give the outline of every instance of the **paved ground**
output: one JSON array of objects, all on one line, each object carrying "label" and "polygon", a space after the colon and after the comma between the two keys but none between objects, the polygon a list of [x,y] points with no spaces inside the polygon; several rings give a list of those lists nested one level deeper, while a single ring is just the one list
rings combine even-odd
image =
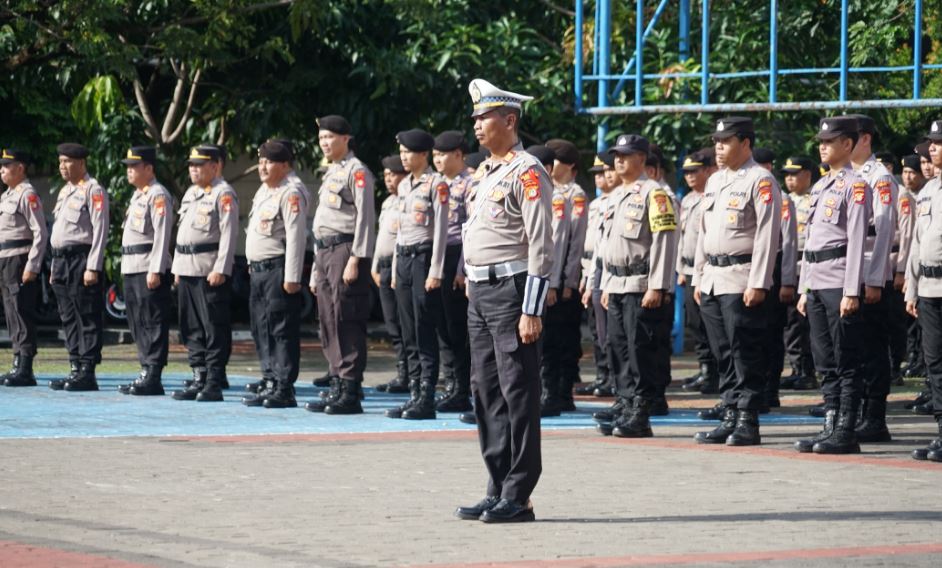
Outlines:
[{"label": "paved ground", "polygon": [[[934,434],[931,422],[892,405],[894,444],[868,446],[861,456],[824,457],[795,454],[790,442],[817,429],[804,410],[818,400],[816,394],[787,394],[784,409],[764,418],[762,448],[734,449],[697,446],[691,434],[708,425],[692,418],[692,408],[709,406],[713,400],[671,391],[672,416],[655,424],[656,438],[634,442],[599,437],[590,429],[589,410],[604,403],[594,400],[578,401],[584,412],[544,423],[544,473],[533,499],[539,522],[520,526],[490,526],[451,518],[455,505],[475,502],[483,493],[484,475],[474,431],[445,414],[435,421],[410,424],[379,417],[392,398],[372,397],[366,417],[333,419],[296,410],[271,411],[243,408],[233,390],[219,406],[163,400],[132,400],[109,391],[74,396],[41,389],[0,389],[0,566],[93,566],[97,567],[174,566],[463,566],[548,567],[681,565],[856,566],[942,566],[942,506],[937,502],[942,466],[909,460],[908,452]],[[135,368],[133,347],[109,347],[101,384],[110,388]],[[366,382],[373,385],[388,378],[393,365],[388,349],[376,342]],[[230,369],[235,384],[257,375],[250,346],[239,344]],[[39,370],[51,378],[67,368],[61,349],[44,348]],[[315,342],[305,343],[302,385],[324,370]],[[176,348],[167,384],[175,387],[187,365]],[[677,380],[689,373],[690,361],[679,357],[674,370]],[[911,397],[915,381],[894,395],[899,402]],[[315,389],[305,386],[301,397],[313,397]],[[7,364],[10,351],[0,351],[0,363]]]}]

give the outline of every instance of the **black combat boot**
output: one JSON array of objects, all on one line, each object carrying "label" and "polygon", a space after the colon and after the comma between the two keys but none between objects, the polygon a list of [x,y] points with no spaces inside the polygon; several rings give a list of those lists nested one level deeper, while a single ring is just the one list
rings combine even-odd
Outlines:
[{"label": "black combat boot", "polygon": [[768,407],[773,408],[781,408],[780,393],[780,382],[781,378],[777,376],[769,376],[766,381],[765,390],[765,402]]},{"label": "black combat boot", "polygon": [[162,367],[156,365],[146,366],[146,372],[140,384],[137,381],[130,386],[128,394],[135,396],[163,396],[165,393],[162,383]]},{"label": "black combat boot", "polygon": [[573,388],[578,381],[570,377],[560,376],[557,386],[557,393],[560,403],[562,412],[571,412],[576,410]]},{"label": "black combat boot", "polygon": [[758,413],[756,410],[739,410],[737,417],[736,425],[734,431],[726,438],[726,445],[731,446],[749,446],[761,444]]},{"label": "black combat boot", "polygon": [[561,380],[558,369],[551,369],[543,368],[541,371],[541,384],[540,417],[551,417],[560,416],[563,406],[562,401],[557,397],[558,384]]},{"label": "black combat boot", "polygon": [[387,383],[379,385],[375,388],[379,392],[386,392],[392,394],[400,394],[410,392],[407,368],[407,363],[404,361],[397,361],[397,377]]},{"label": "black combat boot", "polygon": [[99,389],[95,372],[95,363],[82,362],[79,367],[79,370],[74,379],[67,380],[64,385],[64,390],[71,392],[98,391]]},{"label": "black combat boot", "polygon": [[825,421],[822,431],[812,438],[808,439],[802,439],[795,442],[794,446],[797,451],[801,453],[811,453],[815,444],[828,439],[833,433],[838,412],[837,408],[827,409],[825,415]]},{"label": "black combat boot", "polygon": [[622,415],[626,407],[630,409],[631,405],[627,400],[619,396],[610,408],[598,411],[593,414],[593,419],[598,422],[603,423],[610,423]]},{"label": "black combat boot", "polygon": [[800,391],[809,390],[817,390],[819,386],[815,373],[812,371],[810,372],[796,377],[791,387],[794,390]]},{"label": "black combat boot", "polygon": [[194,399],[198,402],[222,402],[224,399],[222,390],[225,388],[225,380],[226,376],[225,369],[211,368],[207,370],[206,383]]},{"label": "black combat boot", "polygon": [[473,408],[470,397],[470,386],[468,381],[456,379],[454,388],[451,393],[441,398],[436,404],[436,410],[439,412],[464,412],[471,411]]},{"label": "black combat boot", "polygon": [[295,396],[295,390],[293,384],[287,381],[278,381],[272,393],[264,398],[263,404],[264,408],[271,409],[276,409],[293,408],[297,407],[297,402]]},{"label": "black combat boot", "polygon": [[812,451],[817,454],[843,454],[860,453],[860,447],[857,441],[854,427],[858,410],[858,401],[850,399],[842,399],[833,433],[829,438],[815,444]]},{"label": "black combat boot", "polygon": [[117,388],[119,392],[126,395],[130,394],[130,388],[134,385],[139,384],[143,384],[145,375],[147,374],[147,370],[145,366],[142,366],[138,376],[135,380],[130,383],[118,386]]},{"label": "black combat boot", "polygon": [[21,358],[19,353],[14,354],[11,367],[9,371],[0,375],[0,384],[5,384],[6,380],[11,377],[15,375],[20,365]]},{"label": "black combat boot", "polygon": [[78,360],[70,360],[70,371],[67,377],[63,379],[56,379],[49,381],[48,385],[51,390],[63,390],[65,386],[66,382],[74,380],[77,376],[79,372],[80,365]]},{"label": "black combat boot", "polygon": [[242,398],[242,403],[247,406],[254,407],[258,407],[263,406],[265,399],[273,393],[275,389],[276,382],[271,379],[265,379],[259,382],[259,387],[255,394],[247,395]]},{"label": "black combat boot", "polygon": [[669,406],[665,394],[661,393],[661,394],[656,395],[651,404],[649,411],[649,416],[666,416],[670,414]]},{"label": "black combat boot", "polygon": [[[912,454],[913,459],[922,461],[927,460],[930,453],[937,455],[942,451],[942,417],[937,417],[939,436],[929,443],[927,447],[914,450]],[[940,461],[938,458],[932,461]]]},{"label": "black combat boot", "polygon": [[912,410],[916,406],[925,404],[931,401],[931,390],[929,386],[927,380],[926,388],[918,394],[916,398],[913,400],[904,404],[904,408],[908,410]]},{"label": "black combat boot", "polygon": [[311,401],[305,404],[305,409],[311,412],[324,412],[329,404],[336,402],[341,397],[342,391],[342,383],[339,377],[332,377],[330,383],[330,387],[327,392],[326,396],[322,396],[320,400],[315,401]]},{"label": "black combat boot", "polygon": [[725,444],[729,436],[733,433],[737,426],[737,411],[735,407],[724,407],[723,419],[718,427],[711,431],[697,432],[693,438],[699,443],[708,444]]},{"label": "black combat boot", "polygon": [[891,435],[888,429],[886,421],[886,414],[887,402],[885,397],[879,398],[871,398],[866,401],[865,408],[862,413],[863,417],[856,429],[857,442],[861,443],[883,443],[892,441]]},{"label": "black combat boot", "polygon": [[702,378],[703,370],[704,365],[701,363],[699,372],[683,380],[682,385],[682,390],[697,390],[698,386],[693,386],[698,383]]},{"label": "black combat boot", "polygon": [[715,394],[719,393],[719,377],[716,365],[714,362],[701,365],[701,374],[702,380],[699,389],[700,393],[706,395]]},{"label": "black combat boot", "polygon": [[410,399],[401,405],[393,408],[385,410],[385,416],[389,418],[402,418],[404,412],[410,408],[418,401],[420,394],[420,380],[412,380],[410,383]]},{"label": "black combat boot", "polygon": [[420,384],[420,391],[418,399],[407,409],[403,410],[401,417],[408,420],[427,420],[436,418],[435,403],[435,382],[424,380]]},{"label": "black combat boot", "polygon": [[328,370],[323,376],[313,379],[312,384],[316,387],[329,387],[330,383],[333,378]]},{"label": "black combat boot", "polygon": [[436,395],[436,403],[441,400],[450,396],[454,391],[456,387],[456,381],[454,376],[445,376],[443,380],[443,388],[442,393]]},{"label": "black combat boot", "polygon": [[914,414],[927,416],[935,414],[934,404],[930,401],[923,404],[917,405],[913,407],[912,411]]},{"label": "black combat boot", "polygon": [[31,387],[37,385],[33,371],[33,356],[20,355],[19,359],[19,363],[14,373],[3,382],[7,387]]},{"label": "black combat boot", "polygon": [[458,417],[460,422],[471,425],[477,425],[477,420],[476,415],[473,411],[469,412],[460,413]]},{"label": "black combat boot", "polygon": [[358,381],[352,380],[342,380],[340,386],[340,396],[335,400],[328,403],[324,410],[325,414],[336,415],[342,415],[363,414],[361,402],[362,396],[362,386]]},{"label": "black combat boot", "polygon": [[207,369],[195,366],[192,370],[192,378],[184,382],[184,389],[172,392],[172,397],[176,400],[184,400],[191,401],[196,399],[198,394],[205,387],[207,380]]},{"label": "black combat boot", "polygon": [[605,382],[602,376],[598,375],[595,381],[586,385],[575,388],[575,394],[581,396],[589,396],[593,395],[596,389],[603,386]]},{"label": "black combat boot", "polygon": [[593,392],[593,396],[599,398],[611,398],[615,396],[615,389],[614,382],[611,376],[609,375],[605,377],[603,384],[595,388]]},{"label": "black combat boot", "polygon": [[808,411],[809,415],[813,417],[822,418],[825,416],[827,408],[826,409],[826,404],[823,402],[811,407]]},{"label": "black combat boot", "polygon": [[700,420],[723,420],[725,416],[727,407],[721,400],[713,407],[709,409],[699,411],[697,415]]},{"label": "black combat boot", "polygon": [[640,397],[635,397],[633,403],[630,413],[624,415],[613,423],[613,428],[612,433],[615,437],[628,438],[642,438],[653,437],[653,432],[650,425],[650,415],[651,401],[647,401]]}]

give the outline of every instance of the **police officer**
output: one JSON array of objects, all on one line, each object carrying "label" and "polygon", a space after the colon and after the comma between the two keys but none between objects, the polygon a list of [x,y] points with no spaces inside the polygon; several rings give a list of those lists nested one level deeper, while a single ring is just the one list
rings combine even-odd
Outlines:
[{"label": "police officer", "polygon": [[226,386],[226,369],[231,351],[232,333],[230,311],[232,288],[231,278],[239,225],[239,205],[235,191],[221,176],[222,161],[219,149],[209,144],[193,148],[188,159],[191,185],[183,197],[179,211],[179,224],[172,268],[178,292],[178,311],[181,338],[188,351],[188,359],[193,375],[192,382],[184,389],[173,393],[174,400],[223,401],[222,389]]},{"label": "police officer", "polygon": [[384,170],[384,183],[389,195],[382,203],[378,224],[378,231],[372,261],[371,274],[378,289],[385,326],[397,357],[397,376],[390,382],[378,385],[375,389],[380,392],[399,393],[409,392],[409,383],[407,362],[402,340],[395,290],[391,288],[392,276],[392,262],[399,225],[398,194],[398,186],[408,173],[404,168],[400,158],[397,154],[383,158],[382,163]]},{"label": "police officer", "polygon": [[638,135],[621,135],[609,152],[615,156],[615,168],[623,183],[615,197],[613,219],[607,229],[603,256],[602,303],[608,312],[609,343],[613,358],[617,358],[624,364],[616,378],[616,393],[621,403],[620,413],[613,415],[613,424],[600,423],[600,433],[633,438],[653,436],[649,419],[652,406],[659,393],[659,345],[669,341],[669,327],[663,323],[672,319],[672,287],[677,248],[676,218],[673,199],[659,184],[645,175],[644,166],[649,150],[648,140]]},{"label": "police officer", "polygon": [[169,191],[155,179],[156,149],[148,146],[135,146],[130,148],[122,162],[126,165],[127,179],[135,189],[125,215],[123,226],[121,271],[123,276],[129,328],[136,343],[142,369],[138,378],[129,384],[119,386],[120,393],[138,396],[164,395],[161,379],[162,369],[167,364],[171,284],[169,270],[171,263],[169,248],[173,218],[173,201]]},{"label": "police officer", "polygon": [[[925,377],[925,366],[922,353],[922,339],[920,325],[918,319],[911,316],[907,312],[907,345],[906,366],[905,377]],[[903,157],[901,177],[905,189],[908,194],[910,207],[914,216],[916,209],[915,205],[919,194],[927,182],[922,172],[921,157],[917,153]],[[929,396],[924,396],[922,401],[907,403],[907,408],[911,409],[918,404],[923,404],[930,401]],[[900,201],[902,206],[904,194],[901,188]]]},{"label": "police officer", "polygon": [[[787,305],[787,322],[784,333],[785,350],[792,370],[791,375],[780,380],[781,388],[799,390],[810,390],[818,388],[811,351],[807,318],[798,311],[795,303]],[[800,269],[807,233],[807,226],[811,213],[811,186],[819,177],[817,165],[809,158],[804,156],[794,156],[788,158],[781,169],[788,192],[788,196],[794,205],[794,218],[796,222],[797,238],[797,263]]]},{"label": "police officer", "polygon": [[723,168],[710,178],[705,189],[694,274],[695,300],[699,301],[710,344],[718,365],[723,416],[720,426],[709,432],[700,432],[694,437],[698,442],[733,445],[755,445],[760,443],[758,412],[762,405],[767,370],[765,349],[768,320],[767,298],[772,282],[780,236],[781,214],[781,195],[775,179],[752,159],[755,132],[751,118],[730,117],[719,120],[713,134],[718,165]]},{"label": "police officer", "polygon": [[[907,269],[906,286],[906,304],[908,313],[921,321],[923,346],[928,374],[931,403],[934,417],[938,424],[939,436],[926,447],[912,451],[913,459],[942,462],[942,257],[938,244],[942,239],[942,179],[937,176],[928,181],[918,194],[916,206],[916,225]],[[942,173],[942,120],[932,121],[928,135],[930,158],[937,171]]]},{"label": "police officer", "polygon": [[683,390],[698,391],[703,394],[716,394],[719,386],[716,361],[711,351],[704,324],[700,315],[699,305],[694,300],[694,288],[692,284],[697,243],[702,213],[701,206],[707,181],[716,170],[714,152],[712,148],[705,148],[688,154],[682,166],[685,181],[690,191],[683,197],[680,208],[679,237],[680,248],[677,257],[677,285],[684,287],[684,302],[686,326],[693,338],[695,352],[699,365],[699,373],[683,385]]},{"label": "police officer", "polygon": [[816,437],[795,442],[797,451],[830,454],[859,452],[855,429],[857,414],[864,387],[863,366],[866,355],[862,353],[865,329],[861,306],[865,280],[864,265],[865,243],[872,199],[870,186],[852,167],[851,156],[859,135],[856,118],[840,116],[821,119],[818,137],[821,160],[830,166],[830,172],[816,183],[812,190],[812,213],[809,221],[799,287],[802,294],[797,309],[808,317],[811,333],[811,343],[816,369],[821,376],[825,407],[825,425]]},{"label": "police officer", "polygon": [[857,436],[859,442],[889,442],[891,437],[886,424],[886,405],[892,379],[889,329],[893,316],[890,312],[894,288],[893,284],[895,269],[891,257],[894,238],[897,227],[898,184],[895,178],[874,156],[872,148],[878,140],[875,124],[872,118],[864,115],[849,115],[856,119],[859,129],[859,138],[852,155],[852,163],[874,193],[872,201],[872,217],[868,231],[865,259],[865,295],[862,302],[862,313],[866,326],[863,352],[866,358],[865,392],[860,413]]},{"label": "police officer", "polygon": [[890,264],[894,271],[893,285],[889,295],[889,326],[891,373],[893,385],[900,386],[904,384],[901,368],[907,354],[907,339],[911,317],[906,313],[903,289],[915,221],[915,196],[905,185],[898,187],[897,212],[897,223],[890,258]]},{"label": "police officer", "polygon": [[436,410],[442,412],[463,412],[471,410],[470,391],[470,354],[467,329],[467,299],[464,291],[465,283],[463,271],[461,229],[468,216],[465,203],[471,177],[464,165],[464,156],[469,149],[463,133],[459,131],[445,131],[436,136],[433,151],[433,163],[438,173],[443,176],[448,184],[449,199],[447,240],[441,290],[442,300],[442,319],[438,327],[441,362],[445,380],[445,394],[436,404]]},{"label": "police officer", "polygon": [[404,345],[406,349],[410,381],[410,399],[401,406],[387,410],[386,416],[392,418],[419,419],[435,419],[435,390],[438,378],[440,358],[437,329],[441,317],[442,301],[441,290],[447,239],[449,204],[449,185],[441,175],[435,173],[429,164],[431,152],[434,146],[434,136],[422,130],[415,129],[397,133],[401,160],[409,174],[399,185],[399,231],[394,257],[394,286],[396,290]]},{"label": "police officer", "polygon": [[278,142],[269,141],[260,146],[258,169],[262,183],[255,195],[249,216],[245,251],[250,270],[250,296],[249,303],[252,333],[259,357],[264,386],[256,395],[243,397],[243,405],[269,408],[297,407],[294,389],[299,370],[300,346],[300,313],[302,301],[300,294],[306,231],[304,224],[303,195],[287,178],[293,156],[289,148]]},{"label": "police officer", "polygon": [[914,147],[914,151],[920,158],[920,166],[923,177],[927,180],[929,180],[936,176],[936,169],[934,166],[929,153],[929,141],[924,141]]},{"label": "police officer", "polygon": [[64,143],[57,147],[60,174],[66,183],[59,191],[50,238],[52,258],[50,281],[55,294],[70,362],[70,372],[67,378],[51,380],[49,385],[53,390],[84,391],[98,391],[95,367],[101,360],[103,317],[103,290],[102,273],[110,220],[108,194],[87,171],[88,150],[80,144]]},{"label": "police officer", "polygon": [[774,172],[774,167],[775,153],[769,149],[763,148],[755,148],[753,152],[753,158],[756,163],[770,172]]},{"label": "police officer", "polygon": [[315,213],[313,228],[317,251],[316,264],[311,276],[310,287],[317,297],[322,343],[328,361],[331,378],[331,391],[325,400],[308,403],[305,408],[310,411],[339,415],[363,413],[361,404],[363,375],[367,363],[366,324],[369,312],[370,259],[375,243],[374,177],[367,167],[356,157],[350,148],[352,128],[345,118],[330,114],[318,120],[320,147],[330,164],[320,187],[318,208]]},{"label": "police officer", "polygon": [[463,519],[478,519],[488,523],[533,521],[535,517],[529,499],[542,471],[540,439],[540,387],[539,383],[541,318],[549,286],[548,279],[552,262],[551,217],[552,181],[537,159],[524,151],[517,137],[523,102],[533,98],[502,90],[481,79],[474,79],[468,87],[473,101],[474,135],[492,154],[477,171],[464,237],[469,299],[469,330],[472,358],[472,387],[481,451],[489,476],[486,497],[475,505],[457,508],[456,515]]},{"label": "police officer", "polygon": [[35,309],[37,300],[38,286],[37,278],[40,273],[48,235],[41,200],[27,177],[27,168],[32,159],[26,151],[17,149],[4,149],[0,155],[0,177],[7,188],[0,198],[0,280],[6,324],[10,334],[14,356],[11,371],[2,376],[3,384],[10,387],[36,386],[33,370],[33,360],[37,352]]}]

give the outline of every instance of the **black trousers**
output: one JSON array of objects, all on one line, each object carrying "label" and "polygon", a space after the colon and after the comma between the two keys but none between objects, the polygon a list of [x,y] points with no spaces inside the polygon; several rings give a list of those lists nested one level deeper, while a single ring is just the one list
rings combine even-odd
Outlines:
[{"label": "black trousers", "polygon": [[37,350],[36,321],[36,306],[39,289],[39,283],[37,279],[25,284],[21,282],[28,257],[27,253],[15,256],[0,258],[0,276],[2,288],[2,296],[6,323],[11,339],[14,354],[29,357],[35,357]]},{"label": "black trousers", "polygon": [[694,351],[700,365],[713,365],[715,362],[706,332],[706,329],[700,314],[700,306],[694,301],[694,294],[695,288],[689,280],[693,277],[688,275],[688,282],[684,289],[684,299],[685,325],[690,334],[694,344]]},{"label": "black trousers", "polygon": [[885,398],[889,394],[892,379],[890,347],[890,336],[892,315],[890,309],[894,292],[892,282],[887,282],[883,289],[880,301],[874,304],[864,304],[861,299],[861,312],[863,316],[864,324],[863,352],[864,358],[864,397],[879,399]]},{"label": "black trousers", "polygon": [[788,305],[781,302],[779,298],[781,287],[781,264],[782,254],[778,253],[775,269],[773,273],[773,283],[766,297],[767,311],[769,321],[766,335],[767,345],[766,349],[767,357],[767,371],[766,394],[773,398],[778,395],[781,376],[784,368],[785,351],[784,342],[784,331],[787,324],[787,311]]},{"label": "black trousers", "polygon": [[366,325],[370,309],[369,286],[370,278],[370,258],[358,259],[358,273],[356,281],[347,286],[342,277],[344,269],[351,255],[352,243],[341,243],[334,246],[318,250],[316,259],[318,271],[315,284],[322,345],[329,367],[330,374],[345,380],[362,381],[367,362]]},{"label": "black trousers", "polygon": [[541,375],[549,380],[558,382],[560,392],[564,392],[573,384],[579,381],[579,360],[582,354],[581,345],[581,325],[582,309],[581,300],[576,292],[569,300],[563,300],[560,292],[556,304],[546,308],[544,323],[543,353]]},{"label": "black trousers", "polygon": [[925,363],[923,352],[922,339],[921,319],[913,318],[907,314],[906,317],[908,322],[907,337],[907,343],[908,359],[909,365],[917,369],[921,368]]},{"label": "black trousers", "polygon": [[802,376],[814,377],[814,364],[811,351],[810,334],[810,328],[806,317],[797,310],[796,304],[787,306],[787,321],[783,336],[786,354],[793,372]]},{"label": "black trousers", "polygon": [[51,265],[52,288],[56,298],[58,310],[63,329],[66,347],[71,362],[97,364],[101,362],[104,304],[103,299],[103,275],[99,274],[98,282],[91,286],[84,286],[84,275],[87,263],[87,253],[79,253],[53,258]]},{"label": "black trousers", "polygon": [[284,291],[284,258],[280,257],[269,270],[250,273],[250,306],[251,329],[259,358],[263,377],[281,384],[293,384],[298,378],[300,359],[300,312],[304,303],[300,293],[289,294]]},{"label": "black trousers", "polygon": [[171,278],[169,273],[160,274],[160,285],[152,290],[148,289],[146,282],[147,273],[124,274],[124,289],[129,328],[137,346],[140,364],[146,366],[165,367],[167,362],[169,331],[169,322],[171,315]]},{"label": "black trousers", "polygon": [[419,380],[438,384],[440,356],[438,341],[437,326],[440,321],[442,296],[440,291],[425,292],[425,284],[429,271],[431,256],[431,251],[410,255],[401,255],[397,256],[396,279],[396,292],[403,343],[406,354],[410,380]]},{"label": "black trousers", "polygon": [[178,315],[181,338],[187,349],[189,365],[194,368],[209,368],[225,370],[230,357],[232,344],[231,311],[231,278],[227,278],[223,284],[214,287],[209,285],[205,277],[180,276],[177,288],[178,294]]},{"label": "black trousers", "polygon": [[391,288],[392,270],[390,257],[390,262],[379,267],[380,278],[379,295],[386,331],[390,338],[399,364],[406,365],[406,357],[404,348],[402,342],[397,300],[395,290]]},{"label": "black trousers", "polygon": [[888,301],[887,308],[889,312],[888,323],[891,375],[895,376],[899,371],[902,364],[906,359],[907,351],[907,337],[909,321],[909,317],[905,310],[905,298],[902,291],[897,290],[891,285],[884,293],[888,294]]},{"label": "black trousers", "polygon": [[470,300],[468,314],[468,323],[472,362],[472,390],[481,451],[489,476],[487,494],[525,503],[532,493],[542,472],[540,429],[540,341],[524,345],[517,334],[526,280],[526,273],[493,282],[469,282]]},{"label": "black trousers", "polygon": [[462,245],[449,245],[446,250],[441,291],[442,301],[441,321],[438,326],[438,333],[442,368],[446,378],[458,380],[458,384],[467,386],[470,382],[470,352],[467,325],[467,314],[468,302],[463,288],[455,289],[453,285],[462,251]]},{"label": "black trousers", "polygon": [[665,296],[665,301],[660,308],[648,309],[641,306],[643,294],[639,293],[628,294],[609,294],[608,315],[608,328],[611,351],[622,363],[619,374],[615,376],[616,392],[619,396],[630,400],[636,396],[648,401],[652,401],[661,394],[660,388],[661,384],[659,350],[662,344],[670,342],[670,325],[665,326],[663,322],[672,320],[673,302],[666,301],[671,295]]},{"label": "black trousers", "polygon": [[593,287],[591,292],[592,308],[588,310],[589,318],[589,326],[593,333],[593,341],[594,355],[598,381],[608,383],[611,379],[611,365],[609,359],[608,320],[607,312],[601,303],[602,290]]},{"label": "black trousers", "polygon": [[923,350],[925,357],[934,413],[937,420],[942,416],[942,298],[929,298],[919,297],[917,301],[919,320],[922,324],[923,328],[922,336]]},{"label": "black trousers", "polygon": [[840,317],[840,304],[843,297],[843,290],[839,289],[810,290],[807,295],[806,311],[810,327],[811,346],[816,370],[821,376],[822,391],[827,409],[839,408],[841,398],[859,400],[863,393],[864,338],[865,330],[864,317],[861,310],[850,316]]},{"label": "black trousers", "polygon": [[701,313],[714,356],[717,361],[721,398],[723,404],[745,410],[759,410],[763,404],[768,362],[765,352],[768,321],[768,301],[753,307],[745,307],[742,293],[716,295],[703,293],[701,297]]}]

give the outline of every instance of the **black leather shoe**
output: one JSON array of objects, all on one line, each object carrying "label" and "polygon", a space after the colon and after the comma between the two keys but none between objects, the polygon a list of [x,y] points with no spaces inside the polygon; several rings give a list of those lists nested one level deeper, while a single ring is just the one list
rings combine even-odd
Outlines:
[{"label": "black leather shoe", "polygon": [[597,398],[611,398],[615,396],[615,392],[613,387],[609,383],[597,388],[593,392],[593,396]]},{"label": "black leather shoe", "polygon": [[75,377],[66,380],[63,386],[64,390],[70,392],[83,392],[98,391],[99,389],[95,372],[95,365],[91,363],[83,363],[79,366],[79,370]]},{"label": "black leather shoe", "polygon": [[744,446],[761,445],[761,440],[759,429],[758,413],[754,410],[740,410],[737,417],[737,421],[735,429],[726,439],[726,445],[731,446]]},{"label": "black leather shoe", "polygon": [[927,390],[924,390],[913,400],[904,404],[904,408],[908,410],[912,410],[915,406],[925,404],[931,401],[931,392]]},{"label": "black leather shoe", "polygon": [[540,413],[540,417],[557,417],[561,415],[562,411],[562,403],[552,398],[548,398],[541,402]]},{"label": "black leather shoe", "polygon": [[320,377],[313,379],[312,384],[316,387],[325,387],[329,386],[332,378],[329,372],[324,375]]},{"label": "black leather shoe", "polygon": [[360,384],[353,380],[342,380],[340,386],[341,394],[338,398],[327,403],[323,410],[326,414],[333,415],[345,415],[362,414],[363,410],[360,402],[362,389]]},{"label": "black leather shoe", "polygon": [[497,505],[502,500],[497,496],[487,496],[473,506],[459,506],[454,513],[459,519],[468,520],[479,520],[484,513]]},{"label": "black leather shoe", "polygon": [[600,423],[611,423],[622,414],[626,406],[626,402],[622,399],[618,399],[610,408],[598,411],[593,414],[593,420]]},{"label": "black leather shoe", "polygon": [[724,408],[723,421],[714,430],[701,432],[696,433],[694,437],[696,442],[704,444],[724,444],[736,428],[737,422],[737,411],[734,407]]},{"label": "black leather shoe", "polygon": [[924,461],[928,459],[928,454],[931,452],[937,452],[942,450],[942,437],[933,440],[927,447],[913,450],[912,455],[913,459]]},{"label": "black leather shoe", "polygon": [[808,412],[810,416],[820,418],[824,418],[826,414],[826,409],[823,402],[810,408]]},{"label": "black leather shoe", "polygon": [[48,382],[49,388],[53,390],[64,390],[66,381],[74,380],[77,377],[80,370],[80,365],[78,361],[70,361],[70,371],[68,376],[64,379],[55,379]]},{"label": "black leather shoe", "polygon": [[530,522],[535,521],[535,517],[532,507],[529,502],[525,505],[521,505],[513,501],[506,499],[501,499],[499,503],[482,514],[480,520],[485,523],[507,523]]},{"label": "black leather shoe", "polygon": [[471,411],[473,408],[470,398],[470,394],[462,389],[455,390],[450,394],[444,397],[437,402],[435,407],[438,412],[464,412]]},{"label": "black leather shoe", "polygon": [[263,406],[268,409],[273,409],[296,408],[297,404],[294,387],[290,384],[279,383],[271,394],[264,397]]},{"label": "black leather shoe", "polygon": [[722,420],[726,411],[726,407],[721,403],[717,403],[715,406],[709,409],[699,411],[697,417],[702,420]]},{"label": "black leather shoe", "polygon": [[612,436],[614,431],[614,423],[610,422],[603,422],[596,425],[596,430],[603,436]]},{"label": "black leather shoe", "polygon": [[458,417],[460,422],[472,425],[476,425],[477,423],[476,415],[472,412],[461,413]]},{"label": "black leather shoe", "polygon": [[912,408],[913,413],[920,415],[934,415],[934,408],[932,402],[928,402],[924,404],[916,405]]},{"label": "black leather shoe", "polygon": [[809,390],[817,390],[819,387],[818,383],[814,375],[807,375],[797,376],[791,387],[794,390],[800,391]]},{"label": "black leather shoe", "polygon": [[814,445],[829,438],[833,433],[837,415],[837,409],[827,409],[825,417],[825,422],[822,431],[812,438],[798,440],[794,444],[795,449],[800,453],[811,453]]},{"label": "black leather shoe", "polygon": [[651,405],[650,412],[650,416],[666,416],[670,414],[669,406],[666,398],[662,397],[658,397],[653,400]]}]

